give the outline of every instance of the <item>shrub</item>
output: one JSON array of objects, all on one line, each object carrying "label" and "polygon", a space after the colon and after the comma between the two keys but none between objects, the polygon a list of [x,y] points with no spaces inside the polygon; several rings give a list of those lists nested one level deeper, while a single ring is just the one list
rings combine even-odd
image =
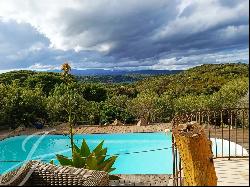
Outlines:
[{"label": "shrub", "polygon": [[83,84],[81,87],[81,93],[84,99],[86,99],[88,101],[93,101],[98,102],[105,101],[107,98],[107,93],[106,89],[102,86],[98,84]]},{"label": "shrub", "polygon": [[213,94],[213,103],[217,105],[217,108],[223,108],[230,107],[228,108],[237,107],[239,101],[243,96],[247,94],[248,90],[248,78],[239,78],[241,79],[236,79],[227,83],[228,84],[223,85],[221,89],[216,93]]},{"label": "shrub", "polygon": [[78,121],[82,121],[86,119],[83,118],[87,116],[85,112],[88,106],[88,104],[86,100],[80,95],[77,89],[77,84],[73,83],[69,85],[69,89],[67,89],[67,85],[63,84],[61,84],[55,87],[54,91],[48,96],[47,101],[47,109],[50,120],[54,121],[58,121],[65,122],[68,120],[68,113],[71,109],[74,122]]},{"label": "shrub", "polygon": [[47,114],[45,108],[45,98],[44,96],[41,88],[37,87],[34,89],[29,89],[24,87],[20,87],[18,81],[14,81],[11,85],[5,85],[7,86],[1,85],[0,87],[0,91],[2,96],[1,101],[0,115],[1,119],[0,123],[5,124],[3,125],[8,125],[12,128],[14,128],[20,125],[25,125],[26,127],[29,126],[39,118],[47,119]]},{"label": "shrub", "polygon": [[147,121],[151,121],[153,120],[153,116],[155,116],[158,111],[157,110],[158,95],[154,92],[148,91],[147,92],[143,92],[139,94],[136,98],[132,99],[128,104],[129,111],[136,115],[137,118],[141,118],[141,117],[147,120]]}]

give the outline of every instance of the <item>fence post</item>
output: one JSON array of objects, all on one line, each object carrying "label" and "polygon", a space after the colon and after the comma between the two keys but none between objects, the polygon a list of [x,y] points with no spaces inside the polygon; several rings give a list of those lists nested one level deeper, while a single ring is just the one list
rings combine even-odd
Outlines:
[{"label": "fence post", "polygon": [[206,137],[204,129],[198,124],[191,124],[193,125],[186,124],[182,124],[173,128],[172,132],[175,140],[175,143],[178,149],[182,162],[184,174],[184,186],[217,186],[217,179],[215,169],[213,162],[213,156],[212,152],[211,141]]}]

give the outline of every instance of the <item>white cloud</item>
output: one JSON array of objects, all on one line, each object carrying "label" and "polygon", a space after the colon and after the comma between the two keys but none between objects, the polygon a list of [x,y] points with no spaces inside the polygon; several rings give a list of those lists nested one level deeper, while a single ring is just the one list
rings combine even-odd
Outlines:
[{"label": "white cloud", "polygon": [[[183,1],[180,5],[179,12],[178,16],[174,19],[167,23],[154,35],[154,39],[160,39],[158,38],[164,39],[177,36],[183,38],[181,37],[186,37],[197,33],[201,33],[209,29],[213,29],[217,27],[222,27],[226,24],[233,24],[239,21],[239,19],[243,18],[247,20],[246,16],[248,15],[249,11],[249,1],[243,1],[235,6],[233,7],[220,6],[219,1],[211,0],[202,1],[198,0],[192,1]],[[187,9],[191,7],[191,10]],[[185,15],[185,9],[187,13]]]},{"label": "white cloud", "polygon": [[[28,68],[38,64],[49,68],[49,65],[56,66],[66,60],[72,61],[77,68],[96,67],[139,67],[166,68],[170,65],[174,68],[185,68],[191,66],[185,63],[193,64],[221,62],[229,52],[248,48],[249,28],[249,0],[243,0],[158,0],[104,0],[100,1],[84,0],[45,0],[41,1],[33,0],[0,0],[0,69],[18,67]],[[227,57],[237,61],[243,59],[240,55],[233,53],[234,56]],[[7,24],[12,25],[7,28]]]},{"label": "white cloud", "polygon": [[186,69],[202,64],[208,64],[229,63],[236,63],[240,61],[241,62],[249,62],[249,50],[247,49],[243,49],[241,50],[230,51],[224,52],[220,52],[216,53],[208,54],[193,55],[185,57],[180,57],[177,59],[176,57],[172,58],[160,59],[158,63],[155,64],[150,68],[155,69],[168,69],[175,70]]},{"label": "white cloud", "polygon": [[38,63],[35,64],[30,66],[28,69],[33,70],[49,70],[60,69],[60,65],[58,68],[58,66],[50,65],[45,65]]},{"label": "white cloud", "polygon": [[[125,32],[131,32],[127,30],[120,30],[120,25],[125,24],[126,18],[140,11],[144,12],[148,10],[153,10],[153,8],[159,9],[165,2],[161,0],[156,3],[152,1],[135,1],[131,0],[118,2],[114,0],[93,1],[79,0],[72,1],[64,0],[52,0],[54,1],[47,0],[40,1],[28,0],[20,1],[12,0],[0,0],[0,16],[5,20],[14,20],[20,23],[29,23],[41,33],[45,35],[51,41],[51,47],[62,50],[79,49],[91,49],[103,51],[106,51],[110,48],[107,48],[106,40],[113,39],[111,34],[126,35]],[[120,31],[120,34],[115,32]]]},{"label": "white cloud", "polygon": [[[121,0],[123,1],[109,0],[96,1],[78,0],[71,1],[65,0],[45,0],[41,1],[29,0],[18,1],[14,0],[0,0],[0,15],[4,20],[13,19],[21,23],[29,23],[41,33],[45,35],[50,41],[53,48],[64,50],[68,50],[73,49],[77,51],[82,50],[93,50],[109,52],[111,49],[110,43],[117,43],[117,48],[124,42],[134,42],[129,39],[135,37],[137,43],[143,41],[145,36],[137,36],[137,32],[143,34],[151,33],[149,37],[157,41],[161,39],[165,40],[172,37],[185,37],[211,29],[221,25],[233,23],[247,16],[249,11],[247,0],[241,1],[233,7],[221,6],[219,0],[191,1],[140,0],[136,1],[132,0]],[[158,21],[160,15],[161,22],[157,24],[154,23]],[[128,41],[120,41],[120,40],[128,39]],[[154,27],[149,27],[151,23]]]}]

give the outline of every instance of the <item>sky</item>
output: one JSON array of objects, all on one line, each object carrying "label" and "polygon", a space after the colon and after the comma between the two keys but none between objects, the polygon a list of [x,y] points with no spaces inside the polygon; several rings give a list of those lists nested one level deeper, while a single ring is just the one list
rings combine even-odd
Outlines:
[{"label": "sky", "polygon": [[61,64],[67,61],[75,69],[101,68],[106,69],[167,69],[171,70],[178,69],[186,69],[203,64],[211,64],[240,62],[249,63],[249,0],[103,0],[99,1],[87,0],[45,0],[41,1],[35,0],[0,0],[0,72],[22,69],[41,70],[59,69]]}]

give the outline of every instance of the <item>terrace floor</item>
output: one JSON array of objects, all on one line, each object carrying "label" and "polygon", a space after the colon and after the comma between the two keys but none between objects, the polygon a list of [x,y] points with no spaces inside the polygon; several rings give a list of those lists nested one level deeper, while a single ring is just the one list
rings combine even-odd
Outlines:
[{"label": "terrace floor", "polygon": [[[230,160],[223,158],[216,158],[218,159],[214,159],[214,163],[218,180],[217,186],[249,186],[249,158],[231,158],[231,160]],[[173,182],[170,175],[118,175],[122,178],[120,180],[112,181],[110,182],[110,186],[173,186]]]},{"label": "terrace floor", "polygon": [[221,159],[215,159],[214,162],[218,179],[218,186],[249,186],[249,158],[235,158],[230,160],[223,158],[219,158]]}]

